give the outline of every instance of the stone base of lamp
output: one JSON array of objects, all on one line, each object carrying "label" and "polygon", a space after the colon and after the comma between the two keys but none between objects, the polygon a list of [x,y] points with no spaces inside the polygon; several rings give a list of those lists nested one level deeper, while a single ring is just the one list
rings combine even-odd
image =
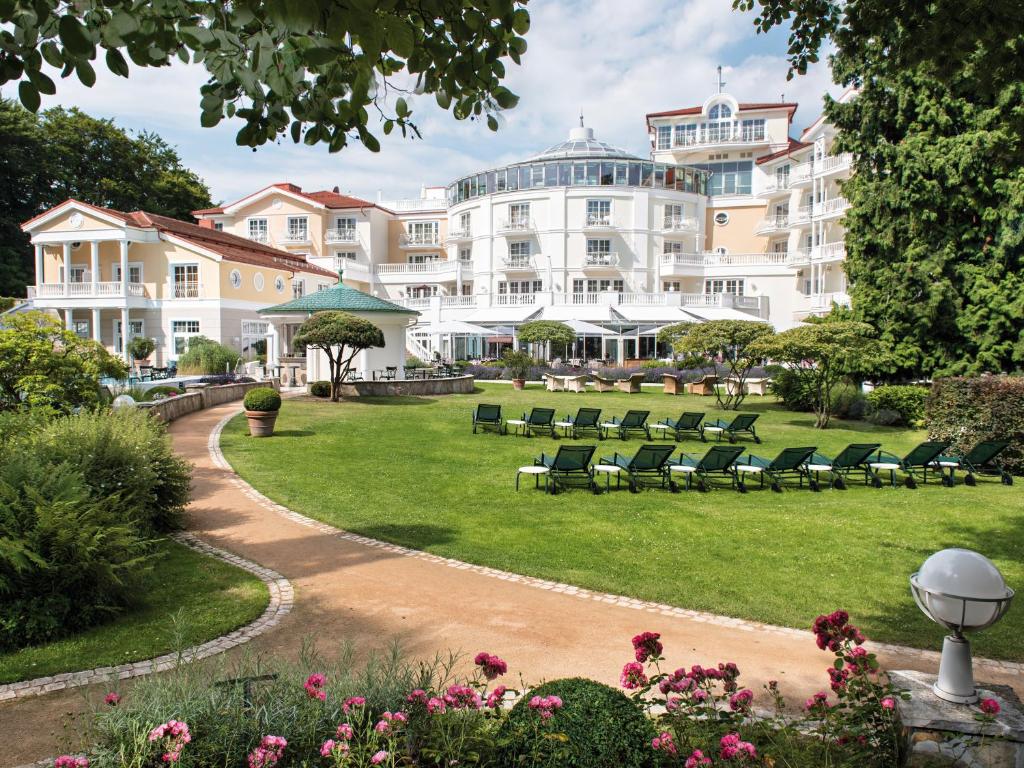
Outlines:
[{"label": "stone base of lamp", "polygon": [[946,701],[958,704],[975,704],[979,699],[974,683],[970,642],[966,638],[949,635],[944,638],[938,677],[932,689],[935,695]]},{"label": "stone base of lamp", "polygon": [[938,698],[933,689],[937,682],[937,676],[914,671],[894,671],[889,675],[896,686],[910,693],[910,700],[898,700],[898,713],[903,730],[905,765],[911,768],[929,768],[943,766],[962,768],[1019,768],[1024,765],[1024,709],[1011,687],[979,685],[977,692],[980,698],[993,698],[999,703],[1001,710],[993,722],[980,722],[975,718],[979,711],[977,705],[958,704]]}]

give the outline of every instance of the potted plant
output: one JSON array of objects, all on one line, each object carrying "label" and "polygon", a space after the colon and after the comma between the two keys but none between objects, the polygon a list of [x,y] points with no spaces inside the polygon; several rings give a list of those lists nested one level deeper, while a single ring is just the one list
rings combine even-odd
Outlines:
[{"label": "potted plant", "polygon": [[128,344],[128,352],[135,364],[140,364],[146,361],[156,348],[156,344],[154,340],[150,338],[142,336],[136,336],[131,339]]},{"label": "potted plant", "polygon": [[516,390],[520,390],[524,389],[528,372],[533,364],[533,360],[529,355],[524,352],[516,350],[510,350],[505,352],[502,358],[505,366],[509,371],[511,375],[513,385]]},{"label": "potted plant", "polygon": [[248,391],[244,399],[244,406],[251,437],[264,437],[273,435],[275,423],[282,402],[279,393],[274,389],[267,387],[258,387]]}]

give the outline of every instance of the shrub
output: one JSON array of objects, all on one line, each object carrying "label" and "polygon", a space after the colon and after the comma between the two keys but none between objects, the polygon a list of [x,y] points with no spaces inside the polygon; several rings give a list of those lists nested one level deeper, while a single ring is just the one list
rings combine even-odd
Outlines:
[{"label": "shrub", "polygon": [[998,376],[960,377],[935,380],[925,407],[925,424],[931,439],[952,441],[951,451],[967,452],[979,441],[993,439],[1011,439],[1011,445],[1000,457],[1007,469],[1015,474],[1024,473],[1024,376]]},{"label": "shrub", "polygon": [[860,387],[850,382],[842,382],[833,389],[832,396],[832,412],[837,418],[846,419],[863,419],[867,409],[867,401]]},{"label": "shrub", "polygon": [[[514,706],[499,732],[499,765],[519,765],[523,756],[533,755],[531,766],[557,768],[568,766],[575,768],[603,768],[611,766],[626,768],[655,766],[655,754],[651,748],[651,740],[657,735],[653,725],[630,699],[615,689],[598,682],[582,678],[568,678],[547,683],[534,689]],[[567,741],[545,740],[538,744],[532,724],[538,716],[529,706],[529,697],[558,695],[564,703],[552,718],[550,729],[564,735]]]},{"label": "shrub", "polygon": [[128,348],[129,353],[133,359],[139,361],[147,359],[156,349],[156,344],[154,340],[150,338],[142,336],[136,336],[129,341]]},{"label": "shrub", "polygon": [[177,396],[184,394],[184,390],[178,388],[173,386],[165,385],[160,385],[150,388],[144,391],[143,396],[144,401],[156,401],[171,396]]},{"label": "shrub", "polygon": [[874,407],[869,404],[865,416],[866,420],[874,424],[881,426],[897,426],[905,423],[903,415],[897,411],[886,408],[878,408]]},{"label": "shrub", "polygon": [[310,394],[314,396],[324,398],[330,396],[330,382],[326,381],[315,381],[310,384]]},{"label": "shrub", "polygon": [[418,357],[414,355],[406,356],[404,366],[408,368],[420,368],[427,367],[423,360]]},{"label": "shrub", "polygon": [[808,387],[795,372],[787,368],[780,367],[775,373],[769,386],[771,392],[779,398],[787,410],[802,412],[808,412],[813,410],[813,399]]},{"label": "shrub", "polygon": [[509,377],[513,379],[524,379],[528,378],[532,367],[535,367],[535,361],[527,353],[517,350],[507,350],[502,357],[505,366],[509,373]]},{"label": "shrub", "polygon": [[281,397],[277,391],[269,387],[258,387],[248,391],[245,396],[244,401],[244,406],[246,410],[253,411],[276,411],[280,409],[281,405]]},{"label": "shrub", "polygon": [[[886,422],[876,420],[875,412],[886,411],[897,414],[897,421],[888,423],[913,425],[923,419],[925,404],[927,400],[929,390],[923,387],[910,385],[890,385],[877,387],[867,395],[867,400],[870,406],[868,413],[868,419],[874,423],[882,424]],[[891,419],[891,414],[887,414],[881,418]]]},{"label": "shrub", "polygon": [[196,381],[199,383],[214,385],[214,386],[241,383],[253,383],[256,381],[252,377],[236,375],[237,374],[221,374],[201,377]]},{"label": "shrub", "polygon": [[187,350],[178,358],[177,365],[179,374],[224,374],[234,369],[241,359],[238,352],[224,345],[203,336],[196,336],[189,339]]}]

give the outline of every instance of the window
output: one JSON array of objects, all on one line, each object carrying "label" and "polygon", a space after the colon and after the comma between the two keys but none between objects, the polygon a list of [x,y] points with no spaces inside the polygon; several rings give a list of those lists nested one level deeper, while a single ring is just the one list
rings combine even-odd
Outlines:
[{"label": "window", "polygon": [[281,276],[277,276],[275,279],[275,288],[278,293],[283,293],[285,289],[285,279]]},{"label": "window", "polygon": [[230,272],[230,282],[232,287],[236,289],[240,289],[242,280],[240,270],[235,269]]},{"label": "window", "polygon": [[607,256],[610,252],[610,239],[588,239],[586,243],[586,251],[588,258],[594,256]]},{"label": "window", "polygon": [[586,222],[588,226],[608,226],[611,222],[611,200],[602,200],[588,199],[586,202]]},{"label": "window", "polygon": [[663,292],[681,292],[681,283],[678,281],[664,281],[662,287]]},{"label": "window", "polygon": [[[120,319],[114,320],[114,342],[115,352],[121,355],[124,351],[122,340],[122,324]],[[143,320],[129,320],[128,327],[128,335],[129,341],[133,338],[144,335],[144,324]]]},{"label": "window", "polygon": [[788,203],[778,204],[774,206],[774,212],[773,217],[777,227],[784,227],[788,225],[789,205]]},{"label": "window", "polygon": [[430,245],[438,244],[438,231],[439,225],[437,221],[412,221],[407,224],[409,242],[413,244]]},{"label": "window", "polygon": [[790,167],[789,163],[775,168],[775,179],[776,189],[786,189],[789,187]]},{"label": "window", "polygon": [[593,293],[610,291],[617,292],[622,292],[624,287],[624,282],[620,279],[573,279],[573,293],[581,294],[584,293]]},{"label": "window", "polygon": [[785,240],[780,240],[772,243],[771,248],[771,253],[783,253],[787,252],[788,248],[788,242]]},{"label": "window", "polygon": [[684,207],[680,204],[666,204],[664,211],[664,229],[675,229],[682,225],[684,217]]},{"label": "window", "polygon": [[459,215],[459,231],[468,235],[471,231],[471,212],[465,212]]},{"label": "window", "polygon": [[87,320],[72,320],[72,330],[79,338],[86,339],[90,338],[90,322]]},{"label": "window", "polygon": [[172,267],[172,288],[171,292],[173,298],[199,298],[198,264],[179,264]]},{"label": "window", "polygon": [[675,126],[674,144],[677,146],[688,146],[696,144],[697,138],[697,123],[692,123]]},{"label": "window", "polygon": [[742,121],[742,139],[745,141],[761,141],[765,140],[765,119],[748,119]]},{"label": "window", "polygon": [[83,266],[70,266],[70,282],[75,283],[82,283],[86,282],[86,268]]},{"label": "window", "polygon": [[302,298],[304,294],[304,281],[301,279],[294,279],[292,282],[292,290],[294,299]]},{"label": "window", "polygon": [[266,218],[252,218],[248,220],[248,238],[262,243],[268,240],[268,222]]},{"label": "window", "polygon": [[744,279],[706,279],[704,285],[704,290],[705,294],[725,293],[740,296],[744,295]]},{"label": "window", "polygon": [[666,150],[670,148],[672,135],[672,126],[657,126],[657,150]]},{"label": "window", "polygon": [[696,167],[713,172],[709,182],[708,195],[736,194],[751,194],[752,172],[753,161],[735,161],[698,164]]},{"label": "window", "polygon": [[531,294],[543,291],[543,282],[540,280],[526,280],[516,281],[498,281],[498,292],[500,295],[513,294]]},{"label": "window", "polygon": [[[200,323],[196,320],[176,320],[171,322],[171,343],[172,355],[174,359],[184,353],[187,348],[189,338],[200,334]],[[114,338],[118,338],[121,334],[117,333]]]},{"label": "window", "polygon": [[459,250],[458,257],[459,261],[465,264],[471,263],[472,259],[472,252],[470,248],[463,248]]},{"label": "window", "polygon": [[304,216],[299,217],[289,216],[286,221],[287,233],[286,237],[288,241],[301,242],[308,240],[308,219]]},{"label": "window", "polygon": [[336,258],[336,263],[340,264],[344,264],[344,262],[353,262],[357,260],[357,256],[356,252],[338,252],[335,254]]},{"label": "window", "polygon": [[265,278],[261,272],[257,272],[253,277],[253,281],[254,287],[256,291],[262,291],[265,286]]},{"label": "window", "polygon": [[322,283],[318,283],[317,288],[317,292],[321,292],[326,290],[330,288],[330,284]]},{"label": "window", "polygon": [[418,254],[411,254],[407,256],[407,263],[412,264],[424,264],[439,260],[439,254],[435,253],[420,253]]},{"label": "window", "polygon": [[724,211],[722,211],[715,213],[714,218],[715,224],[723,226],[729,223],[730,217],[728,213]]},{"label": "window", "polygon": [[513,241],[508,243],[509,252],[509,256],[513,258],[528,258],[531,254],[531,245],[530,241]]},{"label": "window", "polygon": [[[137,284],[143,282],[142,273],[142,264],[128,264],[128,282]],[[121,281],[121,268],[120,264],[113,264],[113,279],[116,283]]]},{"label": "window", "polygon": [[663,254],[678,254],[684,252],[683,243],[672,241],[665,241],[663,247]]},{"label": "window", "polygon": [[509,205],[509,222],[510,228],[516,229],[523,228],[528,228],[530,223],[530,203],[515,203]]},{"label": "window", "polygon": [[731,108],[726,104],[716,104],[711,107],[709,111],[709,119],[713,120],[726,119],[732,116]]},{"label": "window", "polygon": [[213,227],[214,231],[223,231],[224,226],[223,222],[214,222]]},{"label": "window", "polygon": [[356,227],[356,219],[352,217],[336,217],[335,222],[335,228],[339,230],[355,231]]}]

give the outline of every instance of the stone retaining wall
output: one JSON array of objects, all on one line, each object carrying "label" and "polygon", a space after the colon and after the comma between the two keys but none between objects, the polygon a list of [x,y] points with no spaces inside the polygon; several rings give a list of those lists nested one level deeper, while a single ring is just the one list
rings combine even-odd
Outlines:
[{"label": "stone retaining wall", "polygon": [[264,381],[235,383],[223,385],[193,384],[185,384],[186,394],[150,403],[138,403],[137,407],[146,409],[160,421],[169,422],[188,414],[227,402],[242,399],[249,390],[258,387],[271,387],[280,391],[280,379],[269,379]]},{"label": "stone retaining wall", "polygon": [[474,391],[474,377],[470,375],[463,375],[448,378],[380,381],[361,381],[342,385],[340,394],[344,397],[370,396],[374,397],[461,394],[468,394]]}]

